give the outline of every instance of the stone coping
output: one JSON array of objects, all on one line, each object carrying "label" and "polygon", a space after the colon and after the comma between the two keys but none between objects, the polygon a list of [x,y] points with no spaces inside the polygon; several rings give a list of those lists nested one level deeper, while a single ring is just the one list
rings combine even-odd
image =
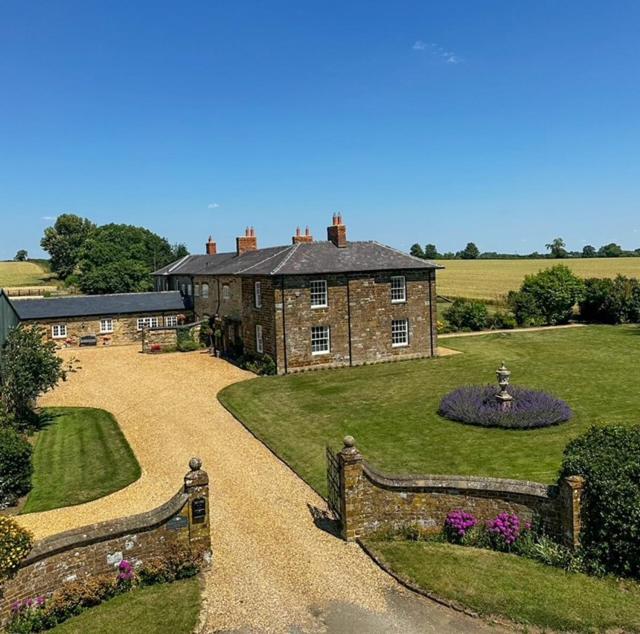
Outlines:
[{"label": "stone coping", "polygon": [[157,527],[181,511],[189,499],[189,495],[181,489],[170,500],[153,510],[130,516],[93,524],[56,534],[36,542],[31,551],[21,563],[21,567],[25,567],[56,554],[72,549],[86,546],[130,534],[145,532]]},{"label": "stone coping", "polygon": [[363,471],[366,476],[374,485],[390,490],[409,492],[434,491],[452,489],[482,493],[490,493],[520,495],[540,498],[546,500],[554,498],[559,494],[556,486],[527,481],[476,476],[436,475],[414,476],[403,476],[383,474],[375,470],[363,460]]}]

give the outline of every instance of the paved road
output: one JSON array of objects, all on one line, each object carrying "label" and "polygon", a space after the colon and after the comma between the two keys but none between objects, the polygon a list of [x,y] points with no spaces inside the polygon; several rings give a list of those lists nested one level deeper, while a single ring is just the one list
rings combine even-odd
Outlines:
[{"label": "paved road", "polygon": [[248,378],[248,374],[199,352],[184,354],[140,355],[137,347],[74,350],[82,369],[56,390],[42,399],[44,405],[96,406],[114,412],[144,471],[140,480],[125,489],[85,505],[21,517],[21,521],[41,536],[73,527],[152,509],[170,497],[180,485],[189,457],[199,454],[212,481],[212,536],[215,562],[206,575],[201,632],[236,632],[419,633],[480,632],[497,631],[481,622],[447,609],[403,589],[371,561],[357,545],[344,543],[326,530],[325,502],[253,437],[220,405],[214,395],[225,385]]}]

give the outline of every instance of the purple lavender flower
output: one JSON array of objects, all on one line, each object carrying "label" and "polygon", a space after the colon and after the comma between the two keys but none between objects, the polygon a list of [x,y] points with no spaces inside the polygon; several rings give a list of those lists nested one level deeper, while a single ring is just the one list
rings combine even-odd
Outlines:
[{"label": "purple lavender flower", "polygon": [[440,404],[439,413],[448,419],[470,424],[491,427],[501,427],[519,429],[532,429],[561,423],[570,419],[573,413],[567,403],[544,392],[531,390],[515,386],[509,386],[508,391],[513,397],[510,409],[504,410],[496,398],[497,388],[493,386],[466,386],[452,391],[443,398]]}]

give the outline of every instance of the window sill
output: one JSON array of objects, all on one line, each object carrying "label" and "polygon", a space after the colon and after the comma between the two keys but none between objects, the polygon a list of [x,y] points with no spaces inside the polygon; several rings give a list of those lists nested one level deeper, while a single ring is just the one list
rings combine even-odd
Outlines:
[{"label": "window sill", "polygon": [[394,304],[406,304],[407,302],[407,300],[406,299],[400,300],[393,300],[392,298],[391,303]]},{"label": "window sill", "polygon": [[398,343],[396,344],[392,344],[392,348],[397,348],[408,347],[409,345],[409,343]]},{"label": "window sill", "polygon": [[329,355],[330,353],[329,349],[328,351],[312,352],[312,356],[318,356]]},{"label": "window sill", "polygon": [[323,304],[325,305],[311,305],[311,309],[323,309],[328,308],[328,304]]}]

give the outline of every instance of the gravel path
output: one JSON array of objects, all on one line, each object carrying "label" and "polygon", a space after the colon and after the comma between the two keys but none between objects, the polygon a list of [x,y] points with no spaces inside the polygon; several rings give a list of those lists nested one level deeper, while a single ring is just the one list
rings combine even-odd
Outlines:
[{"label": "gravel path", "polygon": [[356,632],[439,633],[496,631],[483,623],[444,608],[404,590],[376,566],[357,545],[345,543],[318,527],[313,519],[324,511],[326,503],[253,437],[216,401],[215,394],[225,385],[251,377],[247,373],[203,353],[140,355],[137,346],[106,349],[84,349],[63,354],[76,357],[83,368],[55,391],[42,399],[42,405],[91,406],[103,408],[115,414],[142,467],[142,478],[130,486],[107,497],[82,505],[18,518],[40,537],[78,526],[151,509],[167,500],[179,487],[190,456],[200,455],[212,482],[212,534],[215,562],[206,575],[201,632]]}]

